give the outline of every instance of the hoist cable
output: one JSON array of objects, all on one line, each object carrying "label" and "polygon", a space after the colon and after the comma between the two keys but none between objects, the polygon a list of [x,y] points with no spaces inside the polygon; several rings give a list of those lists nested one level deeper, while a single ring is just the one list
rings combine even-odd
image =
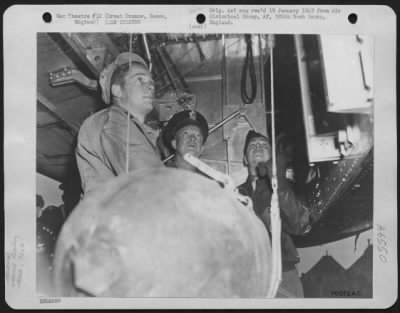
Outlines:
[{"label": "hoist cable", "polygon": [[273,73],[274,75],[273,60],[273,51],[275,43],[274,35],[268,35],[267,42],[270,53],[270,59],[271,103],[271,134],[272,156],[272,174],[271,183],[272,187],[271,208],[271,213],[270,211],[271,219],[272,255],[271,276],[270,287],[268,293],[268,298],[272,298],[276,296],[281,280],[282,275],[281,229],[281,224],[279,208],[278,187],[277,175],[276,158],[275,128],[275,112],[274,89],[274,80]]},{"label": "hoist cable", "polygon": [[[242,100],[245,104],[249,104],[253,102],[256,96],[257,90],[257,84],[254,63],[252,46],[251,35],[247,34],[245,35],[246,47],[246,55],[242,70],[241,83],[241,96]],[[247,89],[247,72],[250,77],[250,97],[247,90]]]},{"label": "hoist cable", "polygon": [[125,172],[127,173],[129,172],[130,150],[130,107],[132,98],[131,91],[132,84],[131,83],[131,75],[132,55],[132,33],[130,33],[129,42],[129,69],[128,80],[129,84],[128,91],[128,96],[127,117],[127,123],[126,144],[126,153]]}]

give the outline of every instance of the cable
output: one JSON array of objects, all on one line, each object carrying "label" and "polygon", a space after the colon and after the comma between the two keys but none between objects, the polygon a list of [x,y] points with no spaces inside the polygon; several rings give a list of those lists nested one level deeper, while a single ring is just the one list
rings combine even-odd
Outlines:
[{"label": "cable", "polygon": [[275,39],[274,35],[268,35],[268,39],[267,41],[270,52],[270,66],[271,88],[271,126],[272,134],[271,132],[272,154],[272,173],[271,184],[273,190],[271,200],[271,210],[270,214],[271,218],[272,255],[271,276],[270,286],[267,297],[272,298],[276,296],[282,277],[282,262],[281,239],[281,224],[279,204],[278,191],[277,169],[276,160],[275,126],[275,118],[274,83],[273,76],[274,72],[273,63],[273,51],[275,44]]},{"label": "cable", "polygon": [[127,109],[127,121],[126,119],[127,124],[126,143],[126,155],[125,172],[128,173],[129,171],[130,151],[130,107],[132,99],[131,88],[132,84],[131,83],[131,78],[132,52],[132,33],[130,33],[129,40],[129,48],[130,46],[129,53],[129,77],[128,75],[129,83],[129,87],[128,91],[129,101]]},{"label": "cable", "polygon": [[[242,100],[245,104],[249,104],[253,102],[256,96],[257,90],[257,84],[255,71],[254,64],[252,46],[251,35],[246,33],[245,38],[246,44],[247,44],[245,61],[243,67],[242,71],[241,84],[241,96]],[[247,71],[250,76],[250,86],[251,92],[250,96],[248,95],[247,88]]]}]

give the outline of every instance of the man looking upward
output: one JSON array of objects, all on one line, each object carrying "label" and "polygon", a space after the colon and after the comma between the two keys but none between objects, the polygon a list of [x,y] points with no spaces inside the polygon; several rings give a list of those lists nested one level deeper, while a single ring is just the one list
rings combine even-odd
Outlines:
[{"label": "man looking upward", "polygon": [[122,173],[144,168],[162,166],[160,155],[155,143],[157,137],[155,131],[144,123],[146,115],[153,109],[154,83],[145,61],[137,54],[126,52],[120,54],[115,61],[108,65],[101,74],[99,82],[102,89],[102,97],[105,103],[111,106],[94,114],[85,120],[80,129],[76,151],[77,162],[81,178],[84,195],[96,188],[96,186]]},{"label": "man looking upward", "polygon": [[[282,258],[282,279],[280,287],[278,291],[277,297],[304,297],[302,285],[298,275],[296,266],[299,261],[299,257],[291,236],[304,234],[309,224],[309,211],[307,207],[294,192],[291,185],[286,178],[286,165],[283,158],[277,158],[277,167],[278,194],[280,213],[282,224],[281,242]],[[242,194],[250,197],[253,202],[253,207],[256,214],[264,223],[268,231],[271,232],[271,226],[270,211],[272,192],[271,182],[272,172],[272,147],[269,138],[250,129],[246,137],[244,148],[244,163],[248,170],[248,177],[246,181],[238,187],[238,191]]]}]

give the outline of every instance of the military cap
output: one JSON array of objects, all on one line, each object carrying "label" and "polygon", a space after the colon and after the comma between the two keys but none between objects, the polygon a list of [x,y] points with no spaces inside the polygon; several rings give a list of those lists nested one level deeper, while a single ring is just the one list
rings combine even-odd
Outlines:
[{"label": "military cap", "polygon": [[268,136],[264,135],[253,130],[251,130],[247,133],[244,147],[244,155],[246,155],[246,151],[248,147],[248,146],[252,140],[256,138],[260,138],[260,137],[265,139],[269,144],[271,144],[270,140]]},{"label": "military cap", "polygon": [[169,149],[174,150],[171,144],[172,141],[175,137],[179,130],[186,126],[191,125],[198,126],[200,129],[203,136],[203,143],[205,142],[208,136],[208,124],[206,120],[203,115],[198,112],[194,110],[184,110],[173,115],[167,124],[163,132],[163,139],[164,143]]},{"label": "military cap", "polygon": [[110,85],[112,76],[115,70],[122,65],[131,62],[142,64],[147,69],[149,68],[143,58],[138,55],[134,53],[126,52],[122,52],[124,53],[119,54],[116,59],[104,68],[100,75],[99,79],[99,83],[101,87],[102,91],[102,98],[105,103],[109,104],[111,100],[110,93],[111,86]]}]

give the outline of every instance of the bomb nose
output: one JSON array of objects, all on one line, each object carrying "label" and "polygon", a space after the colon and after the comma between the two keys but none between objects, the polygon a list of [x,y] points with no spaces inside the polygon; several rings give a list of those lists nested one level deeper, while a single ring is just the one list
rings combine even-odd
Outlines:
[{"label": "bomb nose", "polygon": [[[110,181],[79,204],[64,226],[57,245],[55,265],[55,282],[58,295],[76,295],[83,291],[87,294],[111,297],[265,297],[269,286],[271,253],[268,233],[261,221],[230,194],[212,181],[198,174],[166,168],[142,170],[120,176]],[[73,259],[68,255],[72,248],[74,252]]]}]

